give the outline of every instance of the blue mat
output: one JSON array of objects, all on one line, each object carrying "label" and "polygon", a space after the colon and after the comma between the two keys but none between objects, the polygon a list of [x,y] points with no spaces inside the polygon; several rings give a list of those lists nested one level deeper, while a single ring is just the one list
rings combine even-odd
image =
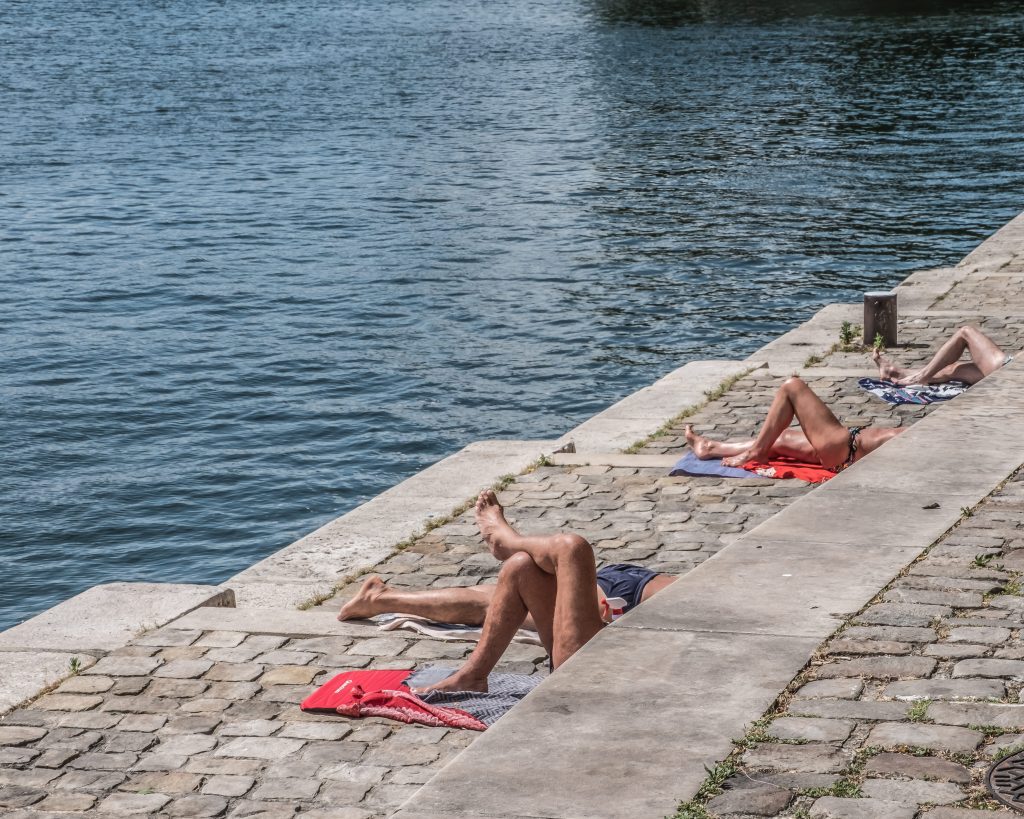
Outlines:
[{"label": "blue mat", "polygon": [[754,478],[759,477],[750,471],[740,468],[722,466],[722,459],[701,460],[690,450],[677,462],[669,474],[673,476],[683,475],[694,476],[708,476],[738,478]]}]

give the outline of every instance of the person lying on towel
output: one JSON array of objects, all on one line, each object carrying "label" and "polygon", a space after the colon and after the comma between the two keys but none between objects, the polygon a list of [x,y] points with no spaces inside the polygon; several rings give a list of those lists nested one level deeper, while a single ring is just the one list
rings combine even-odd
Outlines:
[{"label": "person lying on towel", "polygon": [[[793,376],[785,381],[777,392],[762,426],[755,439],[731,442],[715,441],[695,433],[689,424],[684,432],[693,453],[703,460],[722,458],[722,465],[739,467],[751,462],[767,463],[771,459],[781,457],[807,463],[818,463],[837,474],[906,429],[900,428],[845,427],[800,377]],[[799,429],[788,428],[795,417],[799,424]]]},{"label": "person lying on towel", "polygon": [[[939,384],[958,381],[973,385],[1011,361],[1014,356],[1005,354],[994,341],[973,325],[959,327],[949,340],[941,347],[927,364],[917,369],[901,367],[883,355],[880,350],[874,350],[872,356],[879,369],[880,378],[891,381],[899,386]],[[971,362],[960,362],[961,357],[965,350],[969,352]]]},{"label": "person lying on towel", "polygon": [[355,597],[342,607],[338,620],[364,618],[383,613],[414,614],[442,622],[484,625],[481,638],[460,671],[426,690],[487,692],[487,678],[521,626],[535,629],[549,654],[552,668],[557,668],[617,615],[608,604],[608,598],[622,598],[626,603],[622,614],[672,583],[677,578],[627,564],[608,565],[597,572],[593,549],[588,541],[578,535],[566,533],[540,536],[523,536],[510,526],[493,490],[481,491],[475,506],[476,521],[488,549],[502,564],[497,583],[472,587],[409,591],[392,589],[375,576],[368,577]]}]

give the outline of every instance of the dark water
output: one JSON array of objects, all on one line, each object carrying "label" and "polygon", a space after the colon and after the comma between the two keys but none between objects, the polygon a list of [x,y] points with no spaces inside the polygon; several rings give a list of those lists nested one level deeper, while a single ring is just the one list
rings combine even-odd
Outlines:
[{"label": "dark water", "polygon": [[109,579],[218,582],[474,438],[556,436],[621,396],[693,358],[743,356],[832,300],[857,300],[862,290],[890,286],[915,268],[953,263],[1024,207],[1024,12],[1017,3],[723,3],[315,0],[10,0],[0,6],[0,430],[0,573],[0,628]]}]

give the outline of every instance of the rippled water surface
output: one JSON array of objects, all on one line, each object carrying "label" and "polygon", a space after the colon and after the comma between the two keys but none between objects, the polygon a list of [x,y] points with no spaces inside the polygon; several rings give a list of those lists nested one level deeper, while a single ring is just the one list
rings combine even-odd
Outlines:
[{"label": "rippled water surface", "polygon": [[1016,3],[779,3],[754,14],[748,4],[569,1],[197,0],[25,0],[0,4],[0,346],[0,510],[0,629],[91,585],[108,580],[220,581],[460,446],[483,437],[554,437],[618,398],[693,358],[744,356],[831,300],[857,300],[862,290],[891,286],[913,269],[953,263],[1024,207],[1024,13]]}]

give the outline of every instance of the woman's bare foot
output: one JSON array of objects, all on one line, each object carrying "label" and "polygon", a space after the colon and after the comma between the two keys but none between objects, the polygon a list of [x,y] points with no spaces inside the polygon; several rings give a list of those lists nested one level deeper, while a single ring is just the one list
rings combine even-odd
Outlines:
[{"label": "woman's bare foot", "polygon": [[713,453],[713,448],[714,442],[705,437],[694,432],[692,426],[688,424],[684,430],[684,434],[691,449],[698,459],[705,460],[711,459],[716,457]]},{"label": "woman's bare foot", "polygon": [[481,677],[465,673],[463,669],[451,676],[433,685],[422,688],[413,689],[413,694],[420,695],[435,691],[470,691],[486,693],[488,689],[487,675]]},{"label": "woman's bare foot", "polygon": [[767,458],[766,454],[758,452],[752,448],[734,456],[722,458],[722,465],[728,467],[741,467],[745,464],[752,461],[762,463],[766,462]]},{"label": "woman's bare foot", "polygon": [[387,591],[388,587],[378,575],[371,575],[364,582],[355,596],[341,607],[337,619],[341,621],[352,619],[362,619],[381,613],[375,605],[377,598]]},{"label": "woman's bare foot", "polygon": [[484,490],[479,495],[475,505],[475,516],[481,535],[494,557],[500,561],[504,561],[518,550],[511,547],[511,542],[517,535],[505,518],[501,506],[493,490]]},{"label": "woman's bare foot", "polygon": [[895,382],[907,375],[905,368],[899,366],[894,362],[883,355],[881,349],[873,349],[871,356],[879,371],[880,378],[886,380],[891,380]]}]

